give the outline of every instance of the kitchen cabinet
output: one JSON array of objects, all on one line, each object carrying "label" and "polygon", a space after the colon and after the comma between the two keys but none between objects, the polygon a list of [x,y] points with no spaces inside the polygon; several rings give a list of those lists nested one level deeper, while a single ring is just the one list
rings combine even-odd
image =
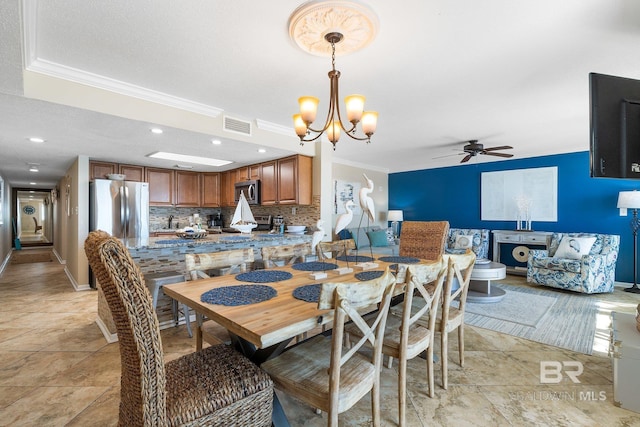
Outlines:
[{"label": "kitchen cabinet", "polygon": [[261,164],[261,205],[290,205],[294,204],[307,205],[311,205],[312,193],[312,157],[297,155]]},{"label": "kitchen cabinet", "polygon": [[235,182],[240,182],[250,180],[256,180],[261,179],[261,173],[260,175],[261,166],[260,164],[252,165],[235,169]]},{"label": "kitchen cabinet", "polygon": [[201,207],[221,207],[221,184],[220,173],[202,173],[202,184]]},{"label": "kitchen cabinet", "polygon": [[146,178],[149,185],[149,206],[172,206],[174,202],[175,171],[168,169],[152,168],[146,167]]},{"label": "kitchen cabinet", "polygon": [[220,189],[221,195],[221,205],[224,207],[230,207],[235,206],[235,184],[236,174],[235,170],[234,170],[221,173]]},{"label": "kitchen cabinet", "polygon": [[185,171],[175,171],[175,207],[201,207],[201,174],[197,172]]},{"label": "kitchen cabinet", "polygon": [[131,165],[120,164],[118,168],[118,174],[123,174],[127,177],[125,179],[128,181],[145,182],[145,171],[143,166]]},{"label": "kitchen cabinet", "polygon": [[89,161],[89,180],[92,181],[96,179],[106,179],[108,174],[113,174],[118,173],[118,164],[116,163],[95,161]]}]

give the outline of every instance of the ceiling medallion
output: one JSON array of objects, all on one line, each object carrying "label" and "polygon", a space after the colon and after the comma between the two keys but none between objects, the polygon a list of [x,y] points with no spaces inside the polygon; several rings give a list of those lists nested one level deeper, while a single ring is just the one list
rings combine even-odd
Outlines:
[{"label": "ceiling medallion", "polygon": [[[369,44],[377,32],[378,20],[371,10],[360,4],[345,1],[308,2],[296,10],[290,18],[290,35],[303,50],[316,55],[330,53],[332,60],[332,69],[328,74],[330,81],[329,111],[322,127],[311,127],[316,117],[319,99],[312,96],[304,96],[299,99],[300,113],[293,115],[294,127],[301,144],[317,140],[321,135],[325,134],[335,149],[342,130],[349,137],[356,140],[369,142],[376,129],[378,113],[374,111],[364,111],[365,96],[359,95],[350,95],[345,98],[346,110],[346,121],[343,120],[339,104],[339,87],[338,80],[341,74],[335,67],[335,59],[338,52],[351,53]],[[356,136],[358,122],[364,136]]]},{"label": "ceiling medallion", "polygon": [[343,35],[343,41],[335,46],[335,54],[339,56],[357,51],[367,46],[377,35],[379,24],[378,17],[368,6],[350,1],[310,1],[297,8],[289,18],[289,34],[292,40],[304,51],[317,56],[332,56],[332,50],[331,45],[327,43],[325,38],[327,34],[337,32]]}]

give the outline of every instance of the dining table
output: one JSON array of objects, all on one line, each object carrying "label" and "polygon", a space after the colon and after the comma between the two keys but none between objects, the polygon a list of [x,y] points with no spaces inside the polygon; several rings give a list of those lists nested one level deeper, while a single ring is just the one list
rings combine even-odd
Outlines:
[{"label": "dining table", "polygon": [[[380,277],[388,267],[395,274],[398,282],[403,282],[407,264],[431,262],[410,257],[381,256],[377,258],[349,255],[333,259],[289,265],[231,275],[219,276],[167,285],[163,287],[165,294],[195,311],[198,316],[203,316],[216,322],[228,330],[233,346],[258,365],[284,351],[294,338],[322,326],[330,332],[333,315],[332,310],[318,310],[317,299],[322,283],[351,283]],[[288,426],[289,422],[274,392],[273,426]],[[195,334],[201,334],[200,321]],[[325,278],[316,278],[325,274]]]}]

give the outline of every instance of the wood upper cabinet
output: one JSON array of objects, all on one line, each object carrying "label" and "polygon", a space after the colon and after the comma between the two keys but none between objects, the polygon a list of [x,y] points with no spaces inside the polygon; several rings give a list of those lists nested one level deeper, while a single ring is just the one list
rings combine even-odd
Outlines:
[{"label": "wood upper cabinet", "polygon": [[249,168],[249,179],[252,180],[257,180],[261,179],[261,167],[260,163],[255,165],[251,165],[247,168]]},{"label": "wood upper cabinet", "polygon": [[312,157],[297,155],[269,162],[266,162],[261,165],[261,205],[290,204],[310,205],[312,197]]},{"label": "wood upper cabinet", "polygon": [[248,167],[243,167],[236,169],[235,170],[235,182],[240,182],[249,180],[249,167],[247,166]]},{"label": "wood upper cabinet", "polygon": [[235,206],[235,180],[237,175],[235,169],[230,171],[222,172],[220,178],[221,205],[224,207],[228,207]]},{"label": "wood upper cabinet", "polygon": [[175,171],[168,169],[152,168],[146,167],[146,178],[149,185],[149,204],[152,206],[172,206],[174,203],[174,199]]},{"label": "wood upper cabinet", "polygon": [[201,201],[203,207],[221,207],[221,173],[202,173],[202,190]]},{"label": "wood upper cabinet", "polygon": [[95,161],[89,161],[89,180],[92,181],[96,179],[106,179],[108,174],[113,174],[118,173],[118,164],[116,163],[105,162]]},{"label": "wood upper cabinet", "polygon": [[261,182],[260,187],[261,205],[274,205],[278,203],[278,193],[277,188],[278,184],[277,177],[278,177],[277,170],[277,161],[266,162],[261,164]]},{"label": "wood upper cabinet", "polygon": [[312,201],[312,157],[297,155],[287,158],[278,160],[278,192],[279,204],[289,204],[310,205]]},{"label": "wood upper cabinet", "polygon": [[143,166],[131,165],[120,164],[118,170],[118,174],[123,174],[127,177],[125,179],[128,181],[145,182],[145,171]]},{"label": "wood upper cabinet", "polygon": [[197,172],[185,171],[175,171],[175,207],[201,207],[201,174]]}]

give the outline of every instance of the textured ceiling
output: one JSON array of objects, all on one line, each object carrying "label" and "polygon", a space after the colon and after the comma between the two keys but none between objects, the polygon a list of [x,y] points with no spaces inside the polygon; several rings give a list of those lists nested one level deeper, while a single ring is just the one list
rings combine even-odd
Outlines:
[{"label": "textured ceiling", "polygon": [[[329,58],[310,55],[298,49],[288,36],[288,16],[302,3],[294,0],[254,1],[193,0],[186,2],[163,0],[110,1],[84,0],[6,0],[0,3],[0,142],[0,173],[15,186],[27,186],[31,180],[51,187],[79,155],[120,162],[171,167],[172,163],[153,161],[145,156],[157,150],[204,154],[237,162],[226,168],[195,168],[199,170],[222,170],[302,150],[292,132],[286,135],[300,95],[314,95],[320,98],[319,118],[327,109]],[[367,96],[366,108],[379,111],[378,130],[368,145],[341,137],[334,158],[392,172],[456,165],[465,140],[478,139],[487,146],[512,145],[515,158],[589,150],[588,72],[596,72],[640,79],[640,55],[636,54],[640,33],[640,3],[630,0],[513,1],[509,0],[406,0],[401,2],[367,1],[381,21],[377,38],[362,51],[336,59],[336,68],[341,71],[340,94],[361,93]],[[224,131],[219,123],[226,115],[253,123],[254,134],[245,137]],[[27,163],[40,163],[38,179],[27,173]],[[151,125],[159,124],[167,131],[159,137],[148,132]],[[36,134],[48,141],[37,146],[25,139]],[[473,162],[500,161],[497,157],[479,156]],[[276,127],[275,131],[258,128],[257,121]],[[214,148],[209,142],[215,136],[224,142]],[[267,147],[267,154],[257,154],[257,147]]]}]

